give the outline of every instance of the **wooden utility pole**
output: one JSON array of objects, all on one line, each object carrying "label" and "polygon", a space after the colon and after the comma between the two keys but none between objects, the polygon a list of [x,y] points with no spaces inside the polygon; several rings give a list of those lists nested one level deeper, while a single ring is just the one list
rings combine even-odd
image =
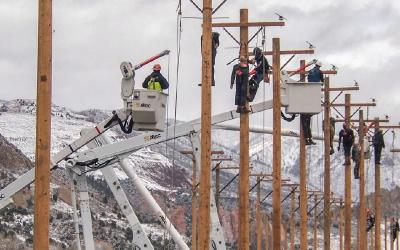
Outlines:
[{"label": "wooden utility pole", "polygon": [[339,214],[339,249],[342,250],[343,250],[343,202],[341,199],[340,203]]},{"label": "wooden utility pole", "polygon": [[[352,217],[351,204],[351,162],[350,156],[345,156],[345,194],[344,217],[344,221],[345,225],[344,232],[345,236],[344,243],[344,249],[346,250],[350,250],[351,248],[351,221]],[[347,126],[350,128],[350,121],[349,123],[350,115],[350,110],[351,108],[350,103],[351,99],[350,94],[346,94],[345,97],[345,118]]]},{"label": "wooden utility pole", "polygon": [[[308,221],[307,214],[307,180],[306,157],[306,150],[304,130],[303,125],[300,119],[300,157],[300,206],[300,250],[307,250],[307,219]],[[303,82],[305,81],[305,73],[300,74],[300,81]],[[301,59],[300,63],[300,67],[305,67],[305,61]]]},{"label": "wooden utility pole", "polygon": [[[239,181],[239,248],[244,250],[249,249],[249,243],[250,245],[249,236],[249,177],[249,114],[243,111],[240,115],[240,158]],[[248,26],[240,26],[240,56],[245,56],[243,57],[248,58]],[[248,23],[248,9],[240,9],[240,23]],[[246,100],[246,108],[249,108],[248,102]],[[248,94],[248,88],[246,92]]]},{"label": "wooden utility pole", "polygon": [[290,230],[290,243],[291,241],[290,248],[292,250],[296,249],[295,248],[294,241],[295,243],[295,210],[295,192],[292,192],[291,197],[291,213]]},{"label": "wooden utility pole", "polygon": [[331,223],[330,200],[330,146],[331,142],[330,141],[331,127],[330,122],[330,99],[329,86],[330,88],[329,78],[325,76],[324,83],[324,250],[330,250],[330,227]]},{"label": "wooden utility pole", "polygon": [[280,83],[280,38],[273,38],[272,44],[273,54],[273,123],[273,197],[272,236],[272,243],[273,249],[281,249],[281,118],[280,114],[281,110]]},{"label": "wooden utility pole", "polygon": [[197,250],[197,202],[197,171],[196,166],[195,159],[192,155],[192,166],[193,164],[192,173],[192,250]]},{"label": "wooden utility pole", "polygon": [[208,249],[210,245],[210,193],[211,173],[210,169],[211,163],[211,84],[212,78],[211,73],[212,62],[211,58],[212,50],[211,32],[212,30],[211,26],[212,18],[212,0],[203,0],[203,12],[202,49],[202,70],[201,101],[201,159],[200,182],[199,222],[198,238],[199,244],[199,249],[201,250]]},{"label": "wooden utility pole", "polygon": [[[371,230],[370,233],[370,245],[371,243],[370,248],[371,250],[374,249],[374,230]],[[376,224],[375,225],[376,227]]]},{"label": "wooden utility pole", "polygon": [[358,224],[359,230],[358,229],[359,235],[359,249],[367,249],[367,243],[366,220],[366,208],[365,185],[365,175],[364,152],[364,138],[365,134],[363,110],[359,110],[359,141],[360,151],[359,174],[360,178],[359,183],[359,198],[360,202],[359,209],[359,220]]},{"label": "wooden utility pole", "polygon": [[36,127],[36,140],[35,163],[35,182],[34,203],[35,207],[34,216],[34,250],[49,249],[49,237],[50,183],[50,170],[51,160],[50,156],[51,142],[51,107],[52,85],[52,0],[43,0],[39,1],[38,16],[38,49],[37,82],[37,104]]},{"label": "wooden utility pole", "polygon": [[384,226],[385,230],[384,234],[385,244],[385,250],[387,250],[387,230],[388,232],[387,223],[387,218],[385,215],[384,222]]},{"label": "wooden utility pole", "polygon": [[[375,248],[376,250],[380,250],[381,248],[381,200],[380,179],[380,161],[378,164],[376,160],[375,161],[375,196],[374,194],[375,200]],[[375,127],[375,133],[377,133],[380,128],[379,127],[379,118],[376,118]]]},{"label": "wooden utility pole", "polygon": [[314,217],[313,234],[314,239],[313,244],[313,249],[316,250],[318,249],[317,236],[317,207],[318,203],[316,202],[318,202],[317,195],[314,195],[314,207],[315,205],[314,213]]},{"label": "wooden utility pole", "polygon": [[268,216],[265,216],[266,224],[265,222],[266,227],[266,231],[265,246],[265,250],[269,250],[270,249],[269,245],[270,247],[270,227],[269,223]]},{"label": "wooden utility pole", "polygon": [[262,233],[261,214],[261,202],[260,198],[261,188],[260,177],[257,177],[257,191],[256,210],[256,219],[257,237],[257,250],[261,250],[262,246]]}]

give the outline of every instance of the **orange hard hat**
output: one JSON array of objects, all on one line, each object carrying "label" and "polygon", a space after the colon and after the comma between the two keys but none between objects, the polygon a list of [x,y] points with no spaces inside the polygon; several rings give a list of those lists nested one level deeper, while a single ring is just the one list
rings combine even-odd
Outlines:
[{"label": "orange hard hat", "polygon": [[161,65],[160,64],[156,64],[153,66],[153,70],[158,71],[162,70],[161,69]]}]

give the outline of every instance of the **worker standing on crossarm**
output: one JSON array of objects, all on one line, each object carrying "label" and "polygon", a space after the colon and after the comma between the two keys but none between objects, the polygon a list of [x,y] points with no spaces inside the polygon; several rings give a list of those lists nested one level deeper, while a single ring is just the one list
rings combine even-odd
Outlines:
[{"label": "worker standing on crossarm", "polygon": [[230,88],[233,89],[233,86],[236,82],[235,104],[237,108],[236,112],[240,113],[244,113],[249,112],[248,108],[246,106],[246,101],[248,85],[249,69],[248,62],[246,58],[247,57],[241,56],[239,59],[239,64],[234,65],[232,71]]},{"label": "worker standing on crossarm", "polygon": [[162,90],[167,89],[168,89],[169,85],[168,81],[167,81],[161,73],[161,68],[160,64],[155,64],[153,67],[153,72],[148,76],[147,76],[142,84],[142,87],[146,89],[153,90],[157,90],[161,92]]},{"label": "worker standing on crossarm", "polygon": [[373,142],[375,158],[375,164],[380,164],[382,147],[383,148],[385,148],[384,138],[383,135],[382,130],[378,129],[377,128],[373,137]]},{"label": "worker standing on crossarm", "polygon": [[339,142],[338,151],[340,151],[340,146],[342,142],[343,144],[345,159],[345,165],[350,165],[350,159],[351,149],[354,143],[355,137],[354,138],[354,133],[352,129],[348,127],[349,126],[345,123],[343,124],[343,128],[339,133]]},{"label": "worker standing on crossarm", "polygon": [[[315,145],[316,143],[312,140],[311,125],[311,119],[312,115],[310,114],[300,114],[300,118],[302,125],[305,138],[305,144],[308,145]],[[315,67],[309,71],[308,77],[307,78],[308,82],[324,82],[324,77],[322,72],[320,68],[323,64],[319,61],[317,61]]]},{"label": "worker standing on crossarm", "polygon": [[265,82],[269,82],[268,72],[270,67],[268,61],[264,55],[262,54],[262,50],[257,47],[253,49],[254,58],[250,60],[249,61],[250,64],[254,64],[256,66],[255,67],[252,71],[254,70],[254,74],[249,81],[249,94],[248,101],[252,102],[254,99],[258,89],[260,83],[263,79]]}]

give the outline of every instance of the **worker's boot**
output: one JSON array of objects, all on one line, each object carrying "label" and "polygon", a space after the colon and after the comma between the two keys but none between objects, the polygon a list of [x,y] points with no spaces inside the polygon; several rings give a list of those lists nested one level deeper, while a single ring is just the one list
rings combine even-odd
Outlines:
[{"label": "worker's boot", "polygon": [[316,145],[316,142],[313,141],[311,137],[309,140],[312,145]]}]

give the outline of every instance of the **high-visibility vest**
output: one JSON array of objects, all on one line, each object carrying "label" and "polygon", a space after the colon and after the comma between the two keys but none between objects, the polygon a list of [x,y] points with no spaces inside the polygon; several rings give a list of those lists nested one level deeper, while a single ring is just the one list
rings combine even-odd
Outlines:
[{"label": "high-visibility vest", "polygon": [[161,83],[157,81],[153,78],[152,77],[148,83],[148,85],[147,89],[151,90],[155,90],[162,91]]}]

